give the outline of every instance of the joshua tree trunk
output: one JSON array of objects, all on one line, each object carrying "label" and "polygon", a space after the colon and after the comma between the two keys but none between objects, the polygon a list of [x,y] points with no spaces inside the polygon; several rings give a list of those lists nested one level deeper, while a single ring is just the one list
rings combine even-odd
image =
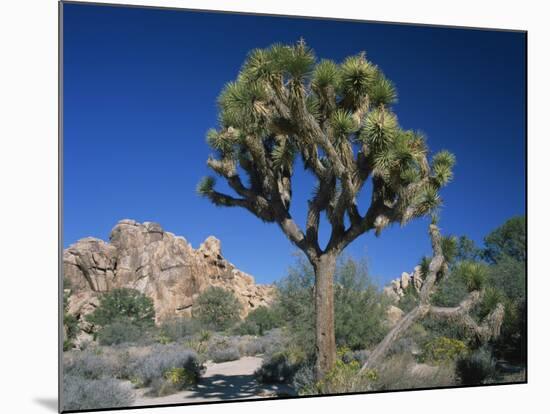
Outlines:
[{"label": "joshua tree trunk", "polygon": [[336,266],[336,255],[330,254],[325,254],[314,264],[315,278],[315,301],[316,319],[315,323],[316,341],[316,353],[317,357],[315,369],[316,377],[319,381],[334,366],[336,358],[336,351],[334,321],[334,277]]}]

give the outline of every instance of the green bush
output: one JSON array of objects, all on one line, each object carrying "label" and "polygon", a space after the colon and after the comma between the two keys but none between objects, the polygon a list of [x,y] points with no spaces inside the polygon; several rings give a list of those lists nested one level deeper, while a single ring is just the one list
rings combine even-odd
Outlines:
[{"label": "green bush", "polygon": [[340,261],[337,267],[335,278],[335,332],[337,346],[348,347],[355,351],[373,346],[383,339],[387,331],[387,327],[385,323],[387,304],[377,289],[370,281],[368,277],[365,264],[347,258]]},{"label": "green bush", "polygon": [[465,343],[459,340],[445,337],[439,337],[427,342],[424,346],[424,351],[422,355],[422,361],[433,362],[437,364],[453,361],[458,358],[464,356],[468,353],[468,349]]},{"label": "green bush", "polygon": [[187,317],[175,317],[165,321],[160,325],[159,332],[159,341],[165,343],[178,341],[183,338],[189,337],[198,333],[202,330],[202,326],[198,320]]},{"label": "green bush", "polygon": [[486,246],[484,254],[485,258],[490,262],[495,263],[499,262],[504,255],[512,258],[519,262],[526,262],[526,223],[525,216],[517,216],[506,221],[505,223],[485,237],[484,241]]},{"label": "green bush", "polygon": [[102,327],[109,325],[122,318],[127,320],[137,326],[145,328],[154,326],[155,312],[152,299],[136,290],[127,288],[117,288],[103,294],[100,298],[100,304],[91,314],[87,316],[87,320],[95,325]]},{"label": "green bush", "polygon": [[324,394],[334,394],[358,392],[364,392],[372,389],[372,385],[377,379],[377,371],[368,369],[361,372],[361,364],[354,360],[348,363],[340,359],[337,359],[334,368],[328,372],[322,380],[316,383],[317,393]]},{"label": "green bush", "polygon": [[254,335],[264,335],[264,333],[270,330],[281,326],[283,322],[279,309],[275,307],[269,307],[261,306],[249,312],[244,322],[246,324],[250,327],[249,329],[251,332],[255,326],[256,332],[248,333]]},{"label": "green bush", "polygon": [[225,330],[236,324],[240,319],[240,314],[241,306],[237,299],[233,293],[222,288],[216,287],[210,287],[198,296],[193,312],[193,316],[206,326],[216,330]]},{"label": "green bush", "polygon": [[116,345],[124,343],[134,343],[143,339],[144,331],[142,327],[137,325],[131,320],[129,318],[121,317],[102,327],[97,333],[97,339],[100,345]]}]

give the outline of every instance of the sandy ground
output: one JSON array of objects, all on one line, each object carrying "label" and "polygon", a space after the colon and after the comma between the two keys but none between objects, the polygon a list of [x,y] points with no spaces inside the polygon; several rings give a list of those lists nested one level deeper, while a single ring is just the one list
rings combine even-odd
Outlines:
[{"label": "sandy ground", "polygon": [[135,406],[166,404],[191,403],[195,402],[218,401],[237,399],[247,399],[271,397],[276,397],[277,393],[286,394],[292,394],[292,389],[284,385],[270,385],[258,384],[253,375],[254,371],[261,366],[262,359],[258,357],[244,357],[239,360],[221,363],[206,362],[206,371],[197,386],[193,389],[162,397],[148,397],[144,395],[147,390],[141,389],[136,390]]}]

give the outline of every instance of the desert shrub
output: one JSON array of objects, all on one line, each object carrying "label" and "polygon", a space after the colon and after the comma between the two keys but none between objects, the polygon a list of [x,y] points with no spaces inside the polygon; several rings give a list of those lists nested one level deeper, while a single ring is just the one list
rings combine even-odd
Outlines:
[{"label": "desert shrub", "polygon": [[408,353],[414,355],[420,355],[421,351],[425,344],[430,338],[430,334],[421,323],[415,323],[406,331],[402,337],[397,339],[390,347],[388,354],[389,355]]},{"label": "desert shrub", "polygon": [[63,378],[63,410],[85,410],[101,408],[112,408],[130,406],[134,400],[134,395],[131,389],[127,384],[123,384],[119,381],[110,378],[96,379],[87,379],[79,376],[65,375]]},{"label": "desert shrub", "polygon": [[272,354],[262,365],[255,373],[255,375],[259,382],[264,383],[284,383],[291,380],[293,375],[297,370],[296,366],[292,364],[289,360],[288,354],[284,352],[280,352]]},{"label": "desert shrub", "polygon": [[244,321],[240,325],[240,332],[244,332],[241,334],[254,335],[264,335],[265,332],[281,326],[283,322],[280,310],[277,306],[272,307],[260,306],[249,313]]},{"label": "desert shrub", "polygon": [[198,333],[203,329],[199,321],[195,319],[186,317],[175,317],[165,321],[160,325],[159,332],[159,342],[163,342],[165,343],[178,341],[183,338],[189,337]]},{"label": "desert shrub", "polygon": [[63,363],[64,374],[73,377],[79,377],[87,379],[99,379],[113,376],[113,370],[115,367],[112,360],[108,359],[97,350],[85,350],[87,351],[75,352],[69,355],[65,355]]},{"label": "desert shrub", "polygon": [[224,330],[233,326],[236,322],[240,320],[240,314],[241,306],[237,299],[233,293],[224,289],[217,287],[210,287],[200,294],[194,306],[193,316],[206,326],[216,330]]},{"label": "desert shrub", "polygon": [[363,365],[367,360],[370,353],[368,350],[351,350],[344,352],[341,356],[342,361],[346,362],[344,363],[349,363],[353,361],[357,361],[359,364]]},{"label": "desert shrub", "polygon": [[[455,367],[453,363],[449,363],[434,367],[417,365],[413,356],[408,352],[403,354],[396,354],[386,359],[383,363],[377,370],[377,379],[372,385],[373,389],[378,390],[398,390],[420,388],[425,388],[440,387],[456,385],[455,376]],[[422,370],[414,370],[415,367],[420,368],[424,368],[428,372],[422,373]]]},{"label": "desert shrub", "polygon": [[134,363],[130,370],[130,378],[135,385],[140,386],[153,386],[153,393],[161,391],[164,383],[168,381],[166,377],[168,371],[176,369],[185,369],[187,378],[193,378],[193,384],[200,378],[201,368],[196,352],[185,349],[175,344],[157,345],[153,347],[148,355]]},{"label": "desert shrub", "polygon": [[318,390],[316,386],[315,372],[315,368],[313,363],[309,364],[303,364],[295,373],[292,380],[292,385],[294,389],[300,395],[313,395],[318,394]]},{"label": "desert shrub", "polygon": [[337,267],[335,278],[335,331],[337,346],[346,346],[355,350],[367,348],[381,341],[387,332],[386,319],[386,304],[383,297],[369,280],[365,264],[347,258],[340,261]]},{"label": "desert shrub", "polygon": [[302,365],[309,363],[312,361],[311,357],[306,354],[303,349],[295,345],[289,344],[282,351],[278,350],[268,354],[264,358],[262,365],[255,373],[256,378],[263,383],[288,383],[292,381],[294,375]]},{"label": "desert shrub", "polygon": [[221,362],[232,361],[240,359],[241,355],[239,349],[235,347],[228,347],[230,348],[214,350],[210,355],[213,362],[219,363]]},{"label": "desert shrub", "polygon": [[164,396],[172,394],[187,388],[191,387],[197,383],[198,379],[195,373],[185,368],[177,367],[179,368],[171,368],[167,370],[162,378],[158,377],[153,380],[148,394],[152,396]]},{"label": "desert shrub", "polygon": [[244,320],[238,324],[233,328],[231,332],[236,335],[244,336],[247,335],[252,335],[254,336],[259,335],[260,329],[258,325],[254,322],[246,320]]},{"label": "desert shrub", "polygon": [[286,277],[277,282],[278,296],[279,306],[284,320],[294,344],[304,350],[307,354],[312,355],[315,353],[315,321],[314,298],[313,293],[315,276],[312,267],[303,258],[299,258],[295,265],[290,268]]},{"label": "desert shrub", "polygon": [[336,362],[334,368],[329,371],[321,381],[317,382],[315,386],[319,394],[333,394],[357,392],[364,392],[372,389],[371,384],[377,380],[377,371],[368,369],[361,372],[361,364],[354,360],[348,363],[339,358]]},{"label": "desert shrub", "polygon": [[456,374],[463,385],[477,385],[487,383],[496,376],[496,364],[490,351],[485,348],[481,348],[472,353],[472,354],[459,359],[456,364]]},{"label": "desert shrub", "polygon": [[289,337],[283,333],[283,330],[279,328],[275,328],[265,333],[264,336],[254,337],[250,336],[242,338],[238,345],[241,355],[247,355],[252,356],[260,354],[265,354],[270,355],[283,350],[289,346]]},{"label": "desert shrub", "polygon": [[121,317],[112,321],[111,323],[102,327],[97,334],[97,340],[102,345],[114,345],[124,343],[130,343],[139,341],[143,338],[144,330],[141,326],[137,325],[131,320],[128,318]]},{"label": "desert shrub", "polygon": [[425,344],[421,360],[425,361],[434,362],[438,364],[452,361],[462,356],[464,356],[468,353],[468,349],[465,343],[459,340],[446,337],[438,337],[429,341]]},{"label": "desert shrub", "polygon": [[140,327],[151,327],[154,325],[155,313],[152,299],[136,290],[127,288],[117,288],[103,294],[100,298],[100,304],[91,314],[87,316],[87,320],[92,323],[101,327],[107,326],[120,319],[124,318],[136,325]]}]

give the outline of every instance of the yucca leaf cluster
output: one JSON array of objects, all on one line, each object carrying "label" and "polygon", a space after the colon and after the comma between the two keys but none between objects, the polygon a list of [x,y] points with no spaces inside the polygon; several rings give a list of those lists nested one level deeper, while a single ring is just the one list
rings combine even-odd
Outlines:
[{"label": "yucca leaf cluster", "polygon": [[[403,129],[391,106],[397,102],[397,89],[378,66],[368,60],[365,52],[346,58],[341,64],[328,59],[319,60],[303,39],[292,45],[276,44],[264,49],[255,49],[249,53],[236,79],[225,86],[218,99],[219,126],[207,132],[207,141],[213,152],[207,163],[215,174],[225,179],[234,191],[233,195],[216,192],[214,178],[203,179],[198,187],[199,193],[218,205],[245,207],[264,221],[279,223],[295,244],[315,245],[320,213],[325,213],[333,228],[333,235],[328,247],[341,248],[363,232],[373,229],[378,233],[393,222],[404,224],[413,218],[431,214],[441,203],[440,190],[453,178],[454,154],[443,150],[430,158],[425,136],[421,132]],[[293,172],[296,157],[300,157],[305,168],[317,178],[316,189],[309,203],[308,221],[304,232],[295,226],[289,227]],[[372,179],[372,194],[363,209],[359,205],[359,191]]]}]

